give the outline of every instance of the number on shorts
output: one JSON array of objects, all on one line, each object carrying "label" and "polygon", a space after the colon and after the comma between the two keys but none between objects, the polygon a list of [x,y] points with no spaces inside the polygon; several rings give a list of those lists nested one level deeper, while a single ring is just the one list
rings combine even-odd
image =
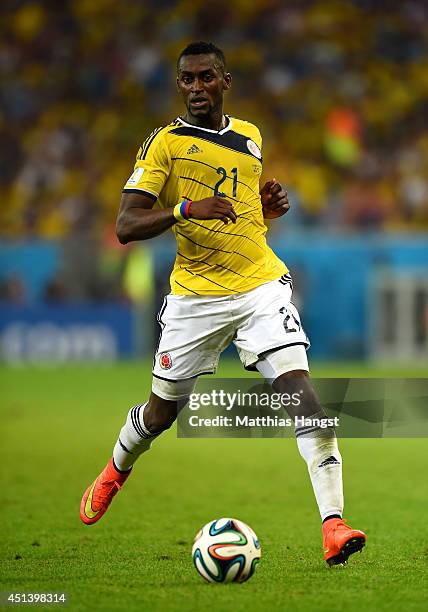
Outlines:
[{"label": "number on shorts", "polygon": [[301,330],[301,326],[299,321],[294,316],[294,315],[287,313],[287,314],[284,319],[283,323],[284,327],[286,333],[291,333],[296,332]]}]

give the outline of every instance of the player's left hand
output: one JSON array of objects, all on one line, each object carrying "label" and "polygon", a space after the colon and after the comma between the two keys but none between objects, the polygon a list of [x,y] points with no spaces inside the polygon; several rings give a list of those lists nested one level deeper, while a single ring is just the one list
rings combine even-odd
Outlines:
[{"label": "player's left hand", "polygon": [[289,210],[290,206],[287,192],[283,190],[280,184],[274,178],[264,184],[260,192],[264,218],[271,219],[279,217],[285,214]]}]

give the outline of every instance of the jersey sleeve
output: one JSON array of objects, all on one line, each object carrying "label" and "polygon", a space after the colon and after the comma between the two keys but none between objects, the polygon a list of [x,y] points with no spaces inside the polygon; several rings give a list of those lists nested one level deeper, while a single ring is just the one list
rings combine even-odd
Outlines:
[{"label": "jersey sleeve", "polygon": [[140,193],[147,196],[156,201],[169,175],[171,168],[171,158],[166,140],[166,130],[160,129],[151,134],[140,147],[137,154],[134,170],[123,188],[123,192]]}]

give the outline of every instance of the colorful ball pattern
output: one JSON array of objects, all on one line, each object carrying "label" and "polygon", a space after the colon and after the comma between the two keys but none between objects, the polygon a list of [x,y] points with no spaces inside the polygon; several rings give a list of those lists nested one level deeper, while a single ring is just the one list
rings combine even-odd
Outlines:
[{"label": "colorful ball pattern", "polygon": [[192,556],[195,567],[201,576],[209,582],[214,583],[244,582],[252,576],[261,557],[261,549],[259,541],[253,530],[246,524],[239,520],[231,518],[220,518],[207,523],[196,535],[192,550]]}]

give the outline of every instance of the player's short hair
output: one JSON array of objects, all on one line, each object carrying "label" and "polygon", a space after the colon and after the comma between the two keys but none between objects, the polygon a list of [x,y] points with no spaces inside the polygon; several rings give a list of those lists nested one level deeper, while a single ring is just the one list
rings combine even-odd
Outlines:
[{"label": "player's short hair", "polygon": [[178,70],[180,61],[182,57],[192,55],[212,54],[216,56],[220,67],[224,73],[226,69],[226,62],[224,52],[214,44],[210,42],[199,41],[190,43],[179,55],[177,61],[177,70]]}]

